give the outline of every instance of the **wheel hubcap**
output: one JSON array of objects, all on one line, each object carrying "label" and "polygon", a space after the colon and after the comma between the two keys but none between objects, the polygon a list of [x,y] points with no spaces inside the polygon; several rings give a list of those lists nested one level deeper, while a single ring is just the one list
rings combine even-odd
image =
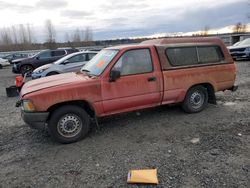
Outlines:
[{"label": "wheel hubcap", "polygon": [[201,107],[203,105],[204,101],[204,95],[198,91],[195,92],[191,95],[190,102],[193,108],[197,109]]},{"label": "wheel hubcap", "polygon": [[76,136],[81,130],[82,128],[82,122],[80,118],[77,115],[73,114],[65,114],[59,121],[57,127],[59,134],[60,134],[64,137],[68,137],[68,138]]},{"label": "wheel hubcap", "polygon": [[30,75],[32,71],[32,67],[28,66],[24,66],[23,69],[22,69],[24,74],[27,73],[27,75]]}]

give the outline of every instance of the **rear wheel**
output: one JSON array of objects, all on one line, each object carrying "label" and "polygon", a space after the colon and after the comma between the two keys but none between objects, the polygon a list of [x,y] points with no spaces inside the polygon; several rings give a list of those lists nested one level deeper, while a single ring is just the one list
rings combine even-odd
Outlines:
[{"label": "rear wheel", "polygon": [[89,131],[90,123],[90,119],[88,115],[85,111],[85,110],[77,106],[70,105],[66,105],[59,108],[53,112],[49,121],[49,125],[48,126],[50,134],[52,135],[55,140],[61,143],[65,143],[65,144],[74,142],[78,141],[82,139],[86,136]]},{"label": "rear wheel", "polygon": [[192,113],[196,113],[201,111],[207,106],[208,100],[208,96],[207,89],[202,86],[195,86],[191,88],[190,88],[187,93],[184,102],[182,103],[182,107],[185,112]]},{"label": "rear wheel", "polygon": [[26,76],[31,76],[31,74],[33,71],[33,67],[30,65],[22,65],[20,69],[22,75],[23,77],[26,73]]}]

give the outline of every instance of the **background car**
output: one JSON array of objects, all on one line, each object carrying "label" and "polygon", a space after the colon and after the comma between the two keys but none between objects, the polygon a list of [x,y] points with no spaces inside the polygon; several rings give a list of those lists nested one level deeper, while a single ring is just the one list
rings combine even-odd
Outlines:
[{"label": "background car", "polygon": [[66,55],[69,54],[76,52],[77,52],[80,50],[69,48],[65,49],[48,50],[44,50],[35,55],[34,56],[22,59],[13,60],[13,65],[12,72],[15,73],[21,73],[23,76],[26,72],[28,77],[29,76],[30,76],[34,69],[38,68],[39,67],[56,61]]},{"label": "background car", "polygon": [[16,53],[11,53],[13,54],[9,54],[7,55],[2,57],[2,59],[5,59],[9,61],[11,65],[12,63],[12,61],[17,59],[26,58],[28,57],[28,54]]},{"label": "background car", "polygon": [[244,40],[239,42],[235,45],[228,47],[228,49],[234,60],[241,59],[250,59],[250,38],[248,38]]},{"label": "background car", "polygon": [[62,73],[71,72],[75,72],[80,71],[81,67],[84,65],[98,53],[99,52],[91,51],[85,51],[83,52],[78,52],[70,54],[62,58],[51,64],[44,65],[36,69],[32,72],[32,79],[36,79],[39,78],[53,75]]},{"label": "background car", "polygon": [[0,66],[1,68],[5,66],[9,66],[10,64],[8,60],[6,59],[0,58]]}]

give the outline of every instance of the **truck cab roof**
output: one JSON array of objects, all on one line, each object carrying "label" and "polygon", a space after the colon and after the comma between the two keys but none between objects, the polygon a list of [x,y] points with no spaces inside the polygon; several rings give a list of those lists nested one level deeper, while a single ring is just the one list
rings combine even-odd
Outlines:
[{"label": "truck cab roof", "polygon": [[170,37],[168,38],[157,39],[147,40],[142,42],[138,44],[132,44],[120,45],[107,48],[105,49],[113,49],[122,50],[120,49],[135,47],[133,48],[139,47],[139,48],[143,47],[156,46],[173,46],[171,45],[185,46],[190,44],[194,45],[195,44],[199,45],[200,44],[211,44],[215,45],[224,46],[223,43],[223,42],[220,38],[216,37]]}]

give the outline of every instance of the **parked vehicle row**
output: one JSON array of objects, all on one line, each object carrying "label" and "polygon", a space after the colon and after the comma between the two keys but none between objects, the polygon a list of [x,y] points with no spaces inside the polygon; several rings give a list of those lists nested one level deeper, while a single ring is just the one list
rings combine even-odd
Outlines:
[{"label": "parked vehicle row", "polygon": [[58,60],[53,63],[48,64],[41,66],[33,71],[32,74],[32,79],[35,79],[48,76],[54,75],[62,73],[71,72],[75,72],[80,71],[80,70],[83,66],[84,65],[98,53],[96,52],[89,51],[85,51],[83,52],[76,52],[68,55]]},{"label": "parked vehicle row", "polygon": [[75,53],[73,52],[78,52],[79,50],[71,48],[68,48],[64,49],[48,50],[44,50],[35,55],[31,57],[24,58],[11,61],[13,62],[13,66],[12,71],[14,73],[21,73],[23,76],[25,73],[29,76],[30,76],[33,70],[43,65],[54,62],[59,59],[63,57],[68,54]]},{"label": "parked vehicle row", "polygon": [[8,66],[11,64],[12,64],[12,62],[13,60],[27,57],[29,56],[27,54],[17,53],[12,53],[1,57],[0,60],[0,65],[1,67]]},{"label": "parked vehicle row", "polygon": [[18,53],[13,53],[6,55],[0,58],[7,60],[7,62],[8,60],[11,65],[12,63],[12,61],[17,59],[26,58],[28,57],[28,54]]},{"label": "parked vehicle row", "polygon": [[216,103],[215,92],[229,90],[235,91],[238,87],[234,85],[236,76],[236,66],[224,43],[218,38],[208,38],[171,38],[146,41],[137,45],[133,45],[117,46],[104,49],[91,59],[86,65],[82,67],[81,72],[67,73],[30,81],[24,84],[20,94],[20,101],[17,102],[17,106],[21,106],[23,119],[30,127],[35,128],[42,129],[47,126],[51,134],[58,142],[65,143],[69,143],[77,141],[84,138],[90,130],[91,120],[97,121],[98,118],[115,114],[168,104],[176,104],[180,103],[184,111],[191,113],[201,112],[209,103]]}]

